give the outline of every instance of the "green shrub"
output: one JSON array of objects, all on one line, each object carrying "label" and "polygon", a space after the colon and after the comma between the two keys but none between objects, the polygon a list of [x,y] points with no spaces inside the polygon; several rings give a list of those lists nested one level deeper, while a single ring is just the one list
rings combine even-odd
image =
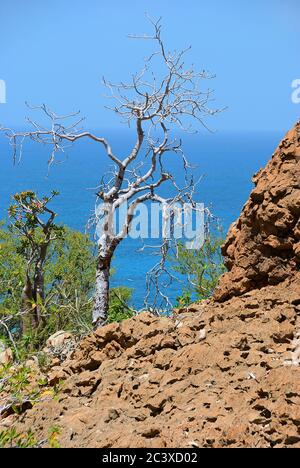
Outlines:
[{"label": "green shrub", "polygon": [[[45,299],[40,305],[44,323],[36,329],[28,330],[22,336],[21,329],[21,301],[26,265],[26,256],[21,254],[21,241],[18,236],[2,227],[0,231],[0,320],[7,324],[15,339],[19,341],[20,348],[26,351],[30,347],[34,349],[39,349],[50,335],[61,329],[69,330],[75,333],[85,333],[91,328],[91,320],[92,298],[95,274],[95,258],[93,252],[93,244],[86,235],[64,228],[64,235],[51,244],[45,264]],[[0,335],[7,337],[7,330],[1,327]]]},{"label": "green shrub", "polygon": [[221,247],[223,240],[221,236],[217,234],[210,234],[206,239],[202,247],[198,250],[187,249],[184,244],[179,244],[178,249],[178,254],[171,259],[173,270],[180,275],[184,284],[182,295],[177,298],[177,307],[184,307],[195,301],[200,301],[211,297],[215,289],[220,277],[226,270],[221,252]]},{"label": "green shrub", "polygon": [[128,288],[124,287],[120,287],[111,289],[110,294],[109,308],[108,317],[108,323],[116,322],[120,322],[124,320],[132,317],[135,315],[133,310],[128,305],[131,299],[132,295],[132,290]]},{"label": "green shrub", "polygon": [[32,431],[30,430],[25,433],[18,433],[15,428],[9,428],[0,432],[0,448],[31,448],[37,446],[37,442]]}]

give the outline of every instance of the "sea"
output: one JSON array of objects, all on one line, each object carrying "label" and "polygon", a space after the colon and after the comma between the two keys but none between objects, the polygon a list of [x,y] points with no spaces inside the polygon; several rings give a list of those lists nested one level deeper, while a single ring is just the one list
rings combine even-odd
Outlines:
[{"label": "sea", "polygon": [[[67,148],[65,153],[58,162],[49,168],[47,164],[50,154],[50,148],[30,141],[24,145],[21,161],[13,162],[12,150],[7,139],[0,135],[0,220],[7,220],[7,211],[12,195],[17,192],[27,190],[37,191],[40,196],[49,194],[51,190],[57,190],[61,195],[51,204],[58,214],[57,221],[74,229],[85,232],[88,221],[94,211],[96,190],[104,173],[109,167],[105,153],[96,143],[82,140]],[[283,135],[279,132],[231,133],[218,133],[187,134],[183,136],[183,150],[193,167],[194,180],[202,179],[197,188],[196,200],[204,203],[218,220],[226,234],[231,223],[237,219],[253,187],[252,176],[268,162]],[[113,264],[115,272],[112,279],[112,286],[126,286],[133,289],[132,305],[138,309],[142,308],[146,290],[146,273],[157,263],[157,256],[152,249],[141,250],[141,240],[128,238],[123,240],[117,249]],[[104,134],[111,143],[115,154],[125,157],[134,143],[134,135],[128,130],[117,131],[109,130]],[[176,157],[170,156],[168,167],[178,179],[182,178],[182,166]],[[173,303],[180,292],[181,285],[175,283],[169,287],[168,293]]]}]

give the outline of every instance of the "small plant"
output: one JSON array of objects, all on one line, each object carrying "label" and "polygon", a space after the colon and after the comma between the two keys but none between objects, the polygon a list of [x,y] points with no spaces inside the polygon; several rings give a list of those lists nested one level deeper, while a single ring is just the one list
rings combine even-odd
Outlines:
[{"label": "small plant", "polygon": [[[4,393],[5,397],[1,402],[2,410],[3,413],[12,411],[17,414],[21,414],[29,408],[46,397],[44,389],[46,382],[44,379],[36,380],[36,374],[34,371],[22,364],[17,367],[9,366],[3,366],[0,370],[0,393]],[[52,397],[53,391],[51,388],[51,395],[47,394],[47,398]]]},{"label": "small plant", "polygon": [[2,367],[0,374],[0,379],[3,378],[4,383],[1,385],[0,383],[0,391],[3,390],[3,386],[5,385],[5,390],[8,390],[10,394],[16,397],[22,392],[27,389],[30,384],[29,376],[30,372],[30,369],[24,365],[20,366],[16,369],[14,369],[9,365]]},{"label": "small plant", "polygon": [[192,294],[189,292],[184,292],[182,295],[176,298],[176,307],[178,308],[182,308],[186,307],[190,305],[192,301]]},{"label": "small plant", "polygon": [[61,431],[61,430],[59,427],[55,426],[51,426],[49,429],[48,443],[51,449],[52,448],[60,448],[60,444],[58,440],[58,436],[60,435]]},{"label": "small plant", "polygon": [[12,428],[0,431],[0,448],[32,448],[36,446],[37,442],[31,429],[25,433],[18,433],[15,428]]},{"label": "small plant", "polygon": [[46,353],[42,351],[41,351],[37,353],[38,364],[41,370],[47,370],[49,367],[51,361],[51,357]]}]

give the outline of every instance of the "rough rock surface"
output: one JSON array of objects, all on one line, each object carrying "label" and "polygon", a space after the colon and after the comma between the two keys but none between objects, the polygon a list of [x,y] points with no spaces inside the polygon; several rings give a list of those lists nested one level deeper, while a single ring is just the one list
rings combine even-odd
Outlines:
[{"label": "rough rock surface", "polygon": [[156,318],[149,314],[143,314],[120,324],[111,324],[84,339],[69,361],[51,370],[48,376],[50,386],[60,384],[61,389],[55,399],[38,403],[20,417],[12,416],[1,421],[5,426],[14,424],[19,432],[33,428],[38,440],[46,440],[52,426],[60,428],[59,443],[64,447],[300,447],[300,388],[299,343],[296,330],[300,330],[300,277],[298,273],[292,282],[287,281],[279,286],[270,286],[223,303],[204,303],[196,306],[189,312],[172,319]]},{"label": "rough rock surface", "polygon": [[300,270],[300,126],[299,122],[284,138],[266,167],[253,177],[255,187],[237,222],[231,226],[223,250],[226,265],[229,271],[223,277],[215,293],[215,299],[221,302],[233,296],[240,295],[250,290],[268,285],[275,285],[294,275],[295,271]]},{"label": "rough rock surface", "polygon": [[265,170],[256,177],[256,186],[238,222],[231,230],[224,248],[230,272],[222,278],[217,295],[218,300],[204,301],[185,312],[177,312],[173,318],[158,318],[146,313],[119,324],[111,324],[88,336],[80,342],[69,358],[59,365],[53,365],[47,376],[48,385],[39,401],[18,416],[7,412],[0,423],[0,429],[14,426],[19,433],[33,429],[37,440],[47,442],[52,427],[59,428],[58,441],[64,447],[300,447],[300,279],[298,247],[300,240],[299,211],[299,124],[283,141]]}]

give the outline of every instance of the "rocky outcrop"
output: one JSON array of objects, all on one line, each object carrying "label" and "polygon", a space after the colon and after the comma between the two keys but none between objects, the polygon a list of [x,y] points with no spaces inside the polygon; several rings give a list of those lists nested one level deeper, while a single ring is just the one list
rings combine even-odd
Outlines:
[{"label": "rocky outcrop", "polygon": [[300,122],[284,138],[267,166],[254,177],[255,187],[238,220],[230,228],[223,250],[226,265],[229,271],[223,276],[215,293],[215,300],[223,301],[233,296],[240,295],[248,291],[268,285],[275,285],[294,275],[300,266]]},{"label": "rocky outcrop", "polygon": [[277,286],[269,286],[219,304],[207,301],[172,319],[155,317],[146,313],[119,324],[108,325],[83,340],[71,357],[60,366],[53,367],[47,376],[50,387],[59,388],[54,397],[37,403],[21,416],[11,415],[2,421],[4,428],[14,426],[19,433],[34,429],[36,440],[46,441],[51,427],[59,427],[59,444],[64,447],[300,447],[300,387],[299,342],[297,332],[300,328],[300,275],[296,274],[293,281],[288,280]]}]

